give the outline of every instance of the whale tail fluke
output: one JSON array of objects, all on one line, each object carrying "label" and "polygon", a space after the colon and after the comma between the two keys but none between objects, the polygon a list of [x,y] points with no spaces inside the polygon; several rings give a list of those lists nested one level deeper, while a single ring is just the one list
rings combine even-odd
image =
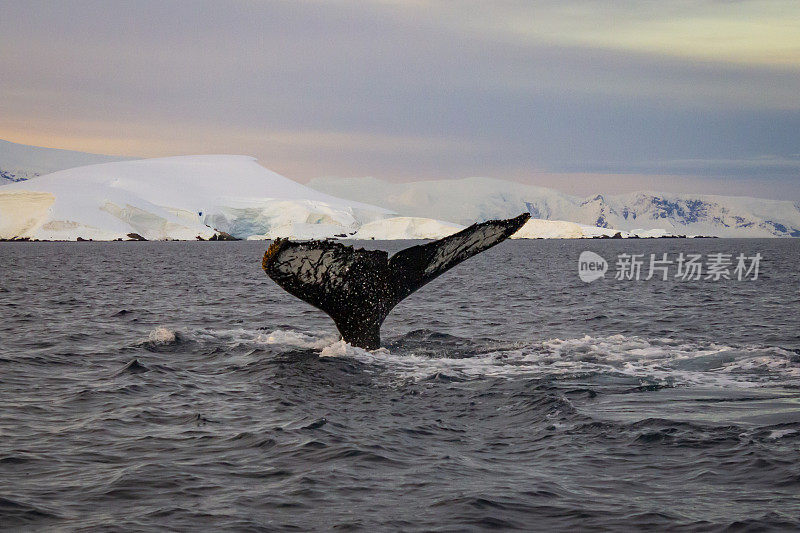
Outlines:
[{"label": "whale tail fluke", "polygon": [[426,284],[465,260],[502,242],[518,231],[530,217],[527,212],[517,217],[505,220],[494,220],[473,225],[459,232],[439,240],[401,250],[390,258],[389,267],[395,283],[395,295],[398,299],[395,304]]},{"label": "whale tail fluke", "polygon": [[329,241],[317,241],[297,242],[284,239],[276,239],[265,253],[262,266],[271,279],[288,292],[327,313],[334,321],[344,339],[354,345],[371,349],[379,347],[380,342],[379,331],[380,325],[389,311],[388,254],[384,251],[369,251]]},{"label": "whale tail fluke", "polygon": [[525,213],[517,217],[505,220],[495,220],[473,225],[455,234],[433,242],[404,249],[389,258],[387,252],[358,249],[337,242],[321,241],[296,242],[285,239],[276,239],[265,253],[261,266],[271,278],[289,293],[311,304],[331,316],[345,341],[362,348],[373,349],[380,347],[380,326],[393,307],[416,290],[465,260],[505,240],[522,227],[531,215]]}]

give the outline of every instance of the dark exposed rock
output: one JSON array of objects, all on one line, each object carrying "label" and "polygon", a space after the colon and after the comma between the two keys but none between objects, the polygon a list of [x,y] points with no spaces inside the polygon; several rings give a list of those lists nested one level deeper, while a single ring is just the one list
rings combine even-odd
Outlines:
[{"label": "dark exposed rock", "polygon": [[212,237],[207,240],[212,241],[236,241],[240,240],[227,233],[222,231],[219,231],[212,236]]}]

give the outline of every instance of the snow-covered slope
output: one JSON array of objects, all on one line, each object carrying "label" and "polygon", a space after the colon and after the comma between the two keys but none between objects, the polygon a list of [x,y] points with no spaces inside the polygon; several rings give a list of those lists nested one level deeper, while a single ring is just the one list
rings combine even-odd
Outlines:
[{"label": "snow-covered slope", "polygon": [[378,220],[362,225],[356,233],[347,237],[348,239],[367,240],[373,239],[380,240],[417,239],[439,239],[450,235],[464,229],[464,226],[432,219],[416,217],[394,217]]},{"label": "snow-covered slope", "polygon": [[[518,231],[510,238],[515,239],[526,239],[547,238],[567,239],[588,238],[604,236],[612,236],[618,232],[612,229],[600,228],[581,225],[573,222],[554,220],[533,219],[532,218]],[[629,236],[626,232],[624,236]]]},{"label": "snow-covered slope", "polygon": [[662,230],[670,234],[691,235],[712,235],[724,237],[757,237],[800,236],[800,205],[792,202],[740,197],[644,192],[615,196],[596,196],[586,199],[568,195],[551,189],[496,179],[474,178],[403,183],[390,183],[372,178],[347,179],[323,178],[312,180],[309,184],[312,188],[342,197],[378,205],[407,216],[436,218],[466,225],[476,221],[515,216],[526,210],[539,219],[569,221],[586,226],[594,226],[643,233],[649,230]]},{"label": "snow-covered slope", "polygon": [[86,166],[65,170],[0,187],[0,238],[22,238],[60,240],[90,239],[109,240],[136,233],[148,239],[179,239],[210,238],[218,229],[239,238],[261,236],[317,237],[356,231],[363,223],[390,216],[389,212],[381,208],[341,199],[313,190],[266,169],[253,158],[245,156],[203,155],[127,161]]},{"label": "snow-covered slope", "polygon": [[27,179],[37,176],[75,167],[109,162],[126,160],[127,158],[48,148],[26,145],[0,140],[0,185]]},{"label": "snow-covered slope", "polygon": [[[433,219],[417,217],[391,217],[363,224],[357,232],[343,238],[359,240],[440,239],[462,230],[464,226]],[[515,239],[581,239],[611,237],[627,238],[636,237],[644,238],[670,236],[675,236],[663,230],[639,230],[627,231],[583,225],[567,221],[531,219],[510,238]]]},{"label": "snow-covered slope", "polygon": [[567,221],[539,219],[531,218],[522,228],[510,238],[515,239],[575,239],[598,238],[648,238],[675,237],[679,235],[662,229],[645,230],[641,229],[636,229],[629,231],[603,227],[584,225]]}]

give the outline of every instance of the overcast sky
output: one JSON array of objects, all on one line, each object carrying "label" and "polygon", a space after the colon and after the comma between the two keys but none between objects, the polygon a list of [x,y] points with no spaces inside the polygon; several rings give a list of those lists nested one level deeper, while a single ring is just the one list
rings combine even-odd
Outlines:
[{"label": "overcast sky", "polygon": [[300,181],[323,176],[369,176],[398,180],[488,176],[550,186],[578,194],[646,189],[752,195],[800,201],[800,2],[793,0],[545,0],[541,1],[437,0],[184,0],[70,1],[0,0],[0,138],[21,143],[111,154],[153,156],[200,153],[237,153],[255,155],[269,168]]}]

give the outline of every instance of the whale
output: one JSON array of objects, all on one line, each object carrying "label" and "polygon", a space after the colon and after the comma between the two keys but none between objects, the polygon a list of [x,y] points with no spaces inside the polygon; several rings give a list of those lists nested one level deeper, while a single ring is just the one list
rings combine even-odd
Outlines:
[{"label": "whale", "polygon": [[380,348],[380,327],[387,316],[397,304],[423,286],[467,259],[504,241],[520,229],[531,216],[528,212],[513,218],[476,223],[455,234],[432,242],[403,249],[390,257],[387,251],[358,249],[335,241],[323,240],[297,241],[281,238],[274,240],[264,253],[261,266],[268,276],[287,292],[321,310],[332,318],[344,341],[354,346],[370,350]]}]

